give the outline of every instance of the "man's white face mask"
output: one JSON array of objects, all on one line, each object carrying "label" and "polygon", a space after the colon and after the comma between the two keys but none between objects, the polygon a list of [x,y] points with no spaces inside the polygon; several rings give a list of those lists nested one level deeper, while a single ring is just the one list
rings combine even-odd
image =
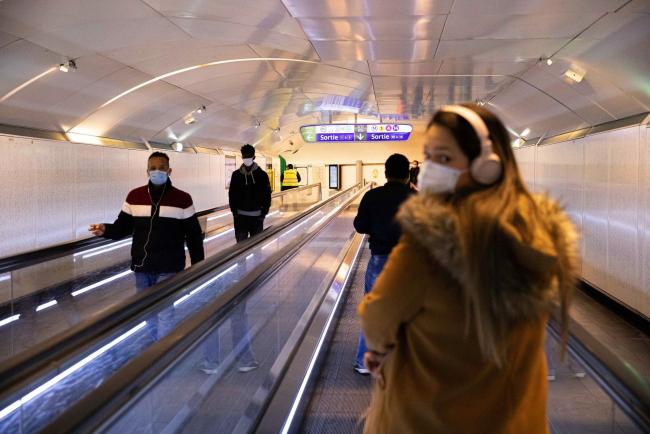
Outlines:
[{"label": "man's white face mask", "polygon": [[254,158],[243,158],[243,164],[248,167],[252,166],[254,161]]},{"label": "man's white face mask", "polygon": [[426,159],[422,164],[419,171],[417,183],[419,190],[437,194],[446,193],[452,193],[455,189],[458,180],[461,174],[466,171],[453,168],[436,163]]}]

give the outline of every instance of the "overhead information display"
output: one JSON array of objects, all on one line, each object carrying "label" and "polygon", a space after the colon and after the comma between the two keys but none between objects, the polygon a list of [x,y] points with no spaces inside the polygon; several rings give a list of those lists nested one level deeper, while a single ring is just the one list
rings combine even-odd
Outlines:
[{"label": "overhead information display", "polygon": [[303,140],[308,143],[323,142],[383,141],[403,141],[408,139],[412,130],[412,126],[408,124],[325,124],[321,125],[304,125],[300,129]]}]

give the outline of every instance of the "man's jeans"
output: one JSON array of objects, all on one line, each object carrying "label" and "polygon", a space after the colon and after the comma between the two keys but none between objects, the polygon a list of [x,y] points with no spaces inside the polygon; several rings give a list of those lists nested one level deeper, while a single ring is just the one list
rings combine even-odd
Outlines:
[{"label": "man's jeans", "polygon": [[[372,255],[368,263],[365,276],[364,295],[371,291],[376,279],[383,269],[389,255]],[[360,367],[364,366],[363,360],[364,354],[367,350],[367,348],[363,332],[360,333],[360,334],[356,356],[355,365]]]},{"label": "man's jeans", "polygon": [[[163,337],[173,329],[175,323],[173,307],[168,307],[156,314],[151,314],[147,319],[147,324],[151,335],[154,340],[160,339]],[[136,292],[140,293],[159,282],[160,282],[176,274],[177,273],[160,273],[138,272],[134,272],[136,284]]]}]

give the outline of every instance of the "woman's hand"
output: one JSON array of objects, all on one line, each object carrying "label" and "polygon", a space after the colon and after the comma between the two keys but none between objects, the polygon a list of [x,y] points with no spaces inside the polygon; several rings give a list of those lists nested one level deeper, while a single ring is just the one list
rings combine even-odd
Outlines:
[{"label": "woman's hand", "polygon": [[367,351],[364,355],[364,363],[370,372],[371,375],[375,378],[379,378],[380,373],[380,369],[387,354],[383,354],[372,351]]}]

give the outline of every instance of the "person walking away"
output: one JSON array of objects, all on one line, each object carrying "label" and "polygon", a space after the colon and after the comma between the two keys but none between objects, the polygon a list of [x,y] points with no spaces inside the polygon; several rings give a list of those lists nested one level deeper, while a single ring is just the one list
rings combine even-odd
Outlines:
[{"label": "person walking away", "polygon": [[[173,186],[170,177],[172,171],[167,154],[160,152],[154,152],[149,157],[147,163],[148,184],[137,188],[128,193],[118,217],[112,224],[104,223],[90,225],[89,231],[98,236],[116,240],[132,235],[131,256],[131,268],[134,272],[137,293],[147,288],[183,270],[186,264],[185,245],[187,245],[192,265],[204,259],[203,234],[195,210],[191,195]],[[173,324],[173,320],[160,318],[164,329],[159,331],[164,335]],[[153,322],[154,336],[158,338],[157,321]]]},{"label": "person walking away", "polygon": [[520,175],[505,127],[497,117],[485,108],[474,105],[443,106],[433,117],[426,131],[424,146],[425,160],[417,182],[421,192],[411,197],[402,205],[397,217],[404,233],[371,290],[358,308],[369,350],[364,361],[376,380],[371,405],[365,424],[364,433],[420,433],[424,432],[526,434],[549,434],[547,414],[547,369],[544,348],[545,327],[549,311],[557,306],[566,336],[566,329],[570,296],[574,288],[577,262],[575,228],[554,200],[530,193]]},{"label": "person walking away", "polygon": [[[399,226],[395,220],[395,216],[400,206],[412,192],[409,186],[409,161],[403,154],[393,154],[385,161],[385,174],[387,181],[385,185],[368,191],[361,200],[357,215],[354,220],[354,227],[357,232],[369,235],[369,245],[371,252],[365,275],[364,292],[367,293],[371,290],[376,278],[382,270],[390,252],[398,242],[401,232]],[[361,332],[359,338],[354,365],[354,370],[360,374],[368,376],[369,372],[363,363],[363,358],[367,349],[363,333]]]},{"label": "person walking away", "polygon": [[409,179],[410,185],[412,189],[417,190],[417,181],[420,170],[419,164],[418,160],[413,160],[412,165],[412,166],[409,170]]},{"label": "person walking away", "polygon": [[286,169],[281,175],[281,191],[283,191],[298,187],[301,180],[300,174],[297,171],[292,164],[288,164]]}]

